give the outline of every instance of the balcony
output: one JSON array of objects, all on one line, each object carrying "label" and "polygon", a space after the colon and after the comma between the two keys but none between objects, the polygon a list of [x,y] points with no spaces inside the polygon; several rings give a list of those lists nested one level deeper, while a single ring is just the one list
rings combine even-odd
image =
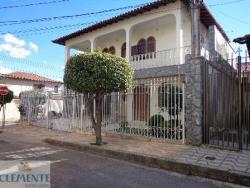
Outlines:
[{"label": "balcony", "polygon": [[138,70],[139,69],[151,68],[156,67],[167,66],[176,65],[184,63],[185,58],[185,54],[186,55],[191,53],[191,47],[189,46],[185,46],[187,47],[179,48],[175,48],[159,51],[141,54],[131,56],[130,58],[130,62],[134,69]]}]

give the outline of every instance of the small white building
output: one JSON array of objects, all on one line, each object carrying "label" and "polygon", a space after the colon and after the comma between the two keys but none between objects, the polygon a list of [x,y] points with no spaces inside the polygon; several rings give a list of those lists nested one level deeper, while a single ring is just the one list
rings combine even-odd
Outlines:
[{"label": "small white building", "polygon": [[[24,91],[35,90],[40,89],[38,90],[49,91],[59,92],[57,91],[63,86],[63,82],[54,80],[40,76],[36,74],[24,72],[12,72],[12,73],[1,75],[0,80],[0,84],[6,86],[11,90],[13,91],[14,97],[14,98],[10,104],[9,102],[6,106],[6,121],[13,122],[17,121],[20,119],[20,115],[18,109],[18,107],[20,103],[19,94]],[[0,117],[0,121],[2,121],[2,113],[1,111]]]}]

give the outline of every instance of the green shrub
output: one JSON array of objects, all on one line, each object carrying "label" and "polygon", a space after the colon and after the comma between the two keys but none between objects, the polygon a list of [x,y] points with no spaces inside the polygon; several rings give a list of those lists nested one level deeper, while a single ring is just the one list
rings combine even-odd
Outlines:
[{"label": "green shrub", "polygon": [[159,89],[159,94],[160,92],[159,99],[159,106],[163,109],[167,110],[169,115],[172,116],[178,115],[182,110],[183,108],[183,95],[182,88],[172,84],[167,84],[163,83]]},{"label": "green shrub", "polygon": [[21,116],[25,116],[26,114],[26,112],[24,106],[22,104],[18,106],[18,110]]},{"label": "green shrub", "polygon": [[151,116],[148,123],[149,126],[152,127],[158,126],[164,123],[164,117],[163,116],[159,114],[154,114],[156,115]]},{"label": "green shrub", "polygon": [[126,121],[122,121],[120,126],[121,126],[122,129],[124,129],[128,127],[128,122]]},{"label": "green shrub", "polygon": [[13,93],[13,91],[9,90],[8,94],[4,96],[0,95],[0,110],[1,108],[1,107],[5,105],[6,104],[11,102],[14,96]]}]

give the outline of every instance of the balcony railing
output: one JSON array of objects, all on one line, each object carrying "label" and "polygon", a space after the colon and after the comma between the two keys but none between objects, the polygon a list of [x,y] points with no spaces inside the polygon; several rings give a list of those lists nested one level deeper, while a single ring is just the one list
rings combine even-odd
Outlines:
[{"label": "balcony railing", "polygon": [[185,46],[187,47],[179,48],[168,49],[166,50],[153,52],[142,54],[135,55],[130,57],[130,62],[134,69],[140,69],[156,67],[167,66],[176,65],[182,63],[181,60],[181,56],[182,54],[183,64],[185,60],[185,55],[189,54],[191,53],[191,49],[190,46]]}]

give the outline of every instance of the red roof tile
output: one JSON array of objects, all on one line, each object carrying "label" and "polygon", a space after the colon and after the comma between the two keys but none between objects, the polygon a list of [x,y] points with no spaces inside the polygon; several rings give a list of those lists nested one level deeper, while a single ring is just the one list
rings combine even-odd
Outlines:
[{"label": "red roof tile", "polygon": [[4,77],[12,79],[24,80],[27,80],[41,82],[59,83],[63,83],[64,82],[54,80],[44,77],[38,75],[33,73],[21,72],[13,72],[8,74]]}]

